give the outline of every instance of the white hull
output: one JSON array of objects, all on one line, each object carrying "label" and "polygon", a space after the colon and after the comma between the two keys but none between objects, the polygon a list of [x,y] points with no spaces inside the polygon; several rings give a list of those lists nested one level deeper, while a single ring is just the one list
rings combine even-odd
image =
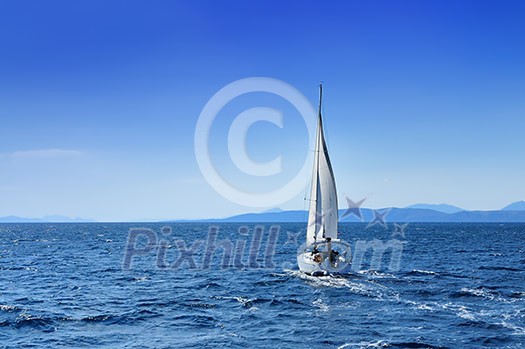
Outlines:
[{"label": "white hull", "polygon": [[313,256],[311,252],[304,252],[297,255],[297,260],[299,268],[301,271],[309,275],[316,276],[324,276],[329,274],[329,267],[327,264],[326,254],[324,257],[324,261],[320,263],[314,262]]},{"label": "white hull", "polygon": [[332,274],[344,273],[348,271],[351,258],[350,246],[347,244],[339,240],[331,241],[329,248],[327,243],[317,243],[308,247],[300,246],[297,256],[297,261],[300,271],[312,276],[322,276]]}]

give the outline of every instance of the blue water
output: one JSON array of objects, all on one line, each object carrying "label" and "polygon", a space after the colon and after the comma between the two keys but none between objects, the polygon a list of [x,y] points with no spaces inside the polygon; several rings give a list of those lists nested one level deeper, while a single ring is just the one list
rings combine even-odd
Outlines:
[{"label": "blue water", "polygon": [[[525,347],[525,224],[409,224],[402,235],[394,237],[403,244],[398,264],[389,265],[393,253],[386,252],[380,267],[372,261],[373,253],[366,253],[360,266],[347,275],[316,278],[302,275],[296,268],[296,249],[304,238],[304,224],[280,224],[275,246],[268,242],[270,225],[266,224],[260,248],[248,252],[256,230],[254,224],[239,233],[240,224],[219,224],[218,240],[232,242],[231,267],[223,263],[224,252],[219,249],[211,256],[209,267],[203,264],[205,245],[196,244],[194,253],[177,265],[181,250],[190,249],[194,241],[206,240],[209,229],[207,224],[170,224],[171,233],[160,224],[0,224],[0,348],[36,347],[181,348],[223,347],[228,348],[356,348],[379,347],[410,348],[476,348],[483,347],[516,348]],[[355,246],[356,241],[392,241],[393,225],[386,228],[377,225],[368,229],[362,224],[343,224],[340,228],[342,237]],[[130,228],[145,227],[156,233],[154,242],[148,234],[136,235],[130,250],[126,248]]]}]

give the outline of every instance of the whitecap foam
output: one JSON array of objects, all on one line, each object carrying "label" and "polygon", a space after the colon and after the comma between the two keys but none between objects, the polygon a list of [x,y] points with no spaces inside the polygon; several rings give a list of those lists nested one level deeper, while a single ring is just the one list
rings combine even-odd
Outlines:
[{"label": "whitecap foam", "polygon": [[478,320],[474,313],[467,307],[466,306],[452,303],[447,303],[445,304],[437,304],[443,309],[452,311],[456,314],[455,315],[461,318],[472,321],[478,321]]},{"label": "whitecap foam", "polygon": [[358,274],[365,275],[372,278],[390,278],[394,279],[398,278],[395,275],[387,273],[384,273],[377,270],[362,270],[358,271]]},{"label": "whitecap foam", "polygon": [[483,297],[491,300],[495,298],[495,296],[488,291],[482,288],[479,289],[463,288],[459,291],[479,297]]},{"label": "whitecap foam", "polygon": [[512,323],[505,321],[504,321],[500,323],[499,324],[506,328],[513,330],[513,335],[518,335],[522,336],[525,335],[525,327],[518,326]]},{"label": "whitecap foam", "polygon": [[313,305],[321,310],[321,311],[326,312],[329,310],[329,306],[321,299],[317,299],[311,303],[313,304]]},{"label": "whitecap foam", "polygon": [[135,277],[134,280],[136,282],[142,282],[150,280],[150,277],[146,276],[141,276],[143,277]]},{"label": "whitecap foam", "polygon": [[322,287],[347,288],[353,293],[370,297],[379,298],[395,298],[399,296],[398,294],[387,287],[374,281],[363,280],[359,282],[355,282],[348,278],[341,276],[311,276],[296,270],[284,270],[292,276],[300,278],[309,282],[315,286]]},{"label": "whitecap foam", "polygon": [[426,303],[422,303],[414,301],[408,300],[403,300],[403,302],[410,305],[419,310],[431,311],[435,311],[435,306],[431,306],[430,304]]},{"label": "whitecap foam", "polygon": [[12,305],[8,305],[0,304],[0,311],[9,312],[16,311],[14,310],[19,310],[19,308],[15,306]]},{"label": "whitecap foam", "polygon": [[364,341],[357,343],[346,343],[338,347],[336,348],[338,349],[351,348],[381,348],[388,347],[391,345],[390,344],[384,341],[380,340],[379,341],[365,342]]},{"label": "whitecap foam", "polygon": [[416,269],[412,270],[412,273],[416,274],[433,275],[437,275],[437,273],[433,271],[427,270],[423,270]]}]

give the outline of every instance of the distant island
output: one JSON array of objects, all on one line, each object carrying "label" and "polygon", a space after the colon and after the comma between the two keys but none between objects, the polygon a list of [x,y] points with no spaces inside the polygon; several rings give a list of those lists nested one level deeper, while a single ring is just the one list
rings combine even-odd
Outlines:
[{"label": "distant island", "polygon": [[[445,204],[416,204],[404,208],[388,207],[375,210],[367,208],[362,208],[361,211],[363,222],[369,222],[373,220],[374,216],[374,211],[384,212],[388,211],[385,220],[389,222],[460,222],[499,223],[512,222],[525,223],[525,201],[521,201],[510,204],[499,210],[483,211],[473,211],[465,210],[456,206]],[[190,220],[178,220],[175,222],[219,222],[242,223],[262,223],[266,222],[270,223],[287,222],[306,222],[308,214],[305,210],[295,210],[285,211],[278,209],[272,209],[259,213],[251,213],[236,215],[231,217],[212,219]],[[340,222],[361,222],[361,220],[353,214],[345,215],[346,209],[339,209]]]},{"label": "distant island", "polygon": [[[525,223],[525,201],[519,201],[510,204],[499,210],[481,211],[475,211],[465,210],[456,206],[445,204],[415,204],[404,208],[388,207],[379,209],[361,208],[363,222],[369,222],[373,220],[375,211],[388,212],[384,219],[388,222],[460,222],[499,223]],[[308,213],[303,210],[283,210],[275,208],[258,213],[247,213],[224,218],[214,218],[187,220],[170,220],[162,222],[205,222],[256,223],[301,222],[306,222]],[[85,223],[96,222],[95,220],[80,218],[71,218],[64,216],[54,215],[41,218],[25,218],[14,216],[0,217],[0,223]],[[347,210],[343,208],[339,210],[340,222],[362,222],[354,214],[344,215]],[[151,220],[147,221],[156,222]]]}]

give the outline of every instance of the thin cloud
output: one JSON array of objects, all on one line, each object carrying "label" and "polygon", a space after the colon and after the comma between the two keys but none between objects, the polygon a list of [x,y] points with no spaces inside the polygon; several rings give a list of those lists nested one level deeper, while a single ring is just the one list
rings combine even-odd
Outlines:
[{"label": "thin cloud", "polygon": [[82,152],[76,150],[58,149],[36,149],[38,150],[15,151],[15,152],[0,154],[0,157],[9,158],[55,158],[74,157],[79,156],[83,154]]}]

